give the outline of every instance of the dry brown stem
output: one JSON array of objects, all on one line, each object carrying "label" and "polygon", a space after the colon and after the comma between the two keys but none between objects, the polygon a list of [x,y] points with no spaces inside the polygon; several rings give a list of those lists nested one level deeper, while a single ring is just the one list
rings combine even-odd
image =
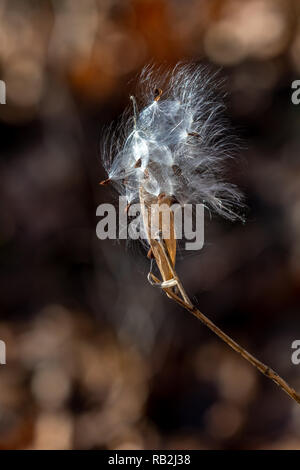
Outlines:
[{"label": "dry brown stem", "polygon": [[[156,285],[161,287],[167,295],[171,299],[191,313],[197,318],[235,351],[243,357],[246,361],[252,365],[263,374],[274,382],[287,394],[296,402],[300,405],[300,395],[282,378],[273,370],[263,363],[241,346],[229,336],[225,333],[197,308],[192,303],[189,299],[172,263],[165,240],[161,237],[157,242],[160,248],[154,252],[154,257],[158,266],[167,265],[169,270],[172,274],[174,280],[176,280],[177,287],[181,297],[174,292],[174,288],[170,287],[165,287],[166,283],[160,281],[151,271],[149,274],[149,280]],[[163,257],[163,259],[157,259],[158,256]]]}]

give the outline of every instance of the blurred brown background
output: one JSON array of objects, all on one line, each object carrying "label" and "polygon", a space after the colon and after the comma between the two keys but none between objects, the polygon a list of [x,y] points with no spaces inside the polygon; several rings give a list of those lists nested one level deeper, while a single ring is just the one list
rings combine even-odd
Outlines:
[{"label": "blurred brown background", "polygon": [[247,224],[231,224],[215,218],[206,224],[205,249],[178,262],[178,270],[189,293],[200,309],[234,338],[287,379],[299,392],[300,388],[300,367],[291,363],[291,342],[299,337],[300,256],[300,108],[291,103],[291,82],[300,77],[300,4],[298,0],[59,0],[0,0],[0,78],[7,83],[7,104],[0,106],[1,155],[0,224],[0,338],[7,343],[7,364],[0,366],[0,449],[300,449],[300,410],[284,393],[230,350],[195,319],[150,286],[146,278],[149,266],[142,248],[96,239],[96,206],[117,197],[108,189],[99,188],[98,182],[105,176],[100,161],[101,128],[121,113],[134,86],[136,75],[148,61],[169,66],[181,59],[220,65],[227,82],[229,117],[244,143],[232,178],[244,191],[248,207]]}]

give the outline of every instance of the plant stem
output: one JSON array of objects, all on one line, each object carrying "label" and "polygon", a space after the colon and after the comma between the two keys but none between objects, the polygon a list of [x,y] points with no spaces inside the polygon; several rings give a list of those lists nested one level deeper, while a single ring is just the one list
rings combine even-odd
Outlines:
[{"label": "plant stem", "polygon": [[[300,405],[300,395],[282,378],[273,370],[243,348],[235,341],[218,327],[198,309],[191,303],[177,274],[170,261],[168,252],[165,248],[164,240],[160,239],[159,243],[160,243],[163,253],[174,275],[174,279],[176,279],[179,291],[182,296],[182,299],[173,292],[172,288],[163,288],[166,294],[176,302],[191,313],[197,318],[235,351],[262,373],[273,381],[287,394]],[[156,283],[160,283],[159,279],[150,272],[151,277]]]}]

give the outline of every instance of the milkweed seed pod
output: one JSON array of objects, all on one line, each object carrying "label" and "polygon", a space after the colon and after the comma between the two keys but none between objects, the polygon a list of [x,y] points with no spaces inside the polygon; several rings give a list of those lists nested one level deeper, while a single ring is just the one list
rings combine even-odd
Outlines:
[{"label": "milkweed seed pod", "polygon": [[[224,161],[232,155],[232,137],[224,118],[225,105],[220,95],[220,81],[204,67],[191,64],[177,64],[172,71],[161,73],[153,67],[147,67],[142,71],[139,81],[140,97],[131,97],[132,107],[124,113],[121,125],[116,128],[111,127],[106,136],[102,153],[103,161],[108,177],[102,184],[110,182],[114,185],[121,195],[126,196],[128,204],[140,201],[144,227],[151,253],[155,258],[164,280],[172,279],[172,274],[161,252],[161,245],[150,233],[151,220],[154,216],[150,209],[163,203],[171,206],[174,201],[181,205],[188,204],[203,204],[213,212],[231,220],[241,218],[238,213],[242,204],[241,194],[235,186],[223,180]],[[171,263],[175,266],[176,250],[176,241],[174,231],[174,224],[171,218],[168,236],[164,236],[165,227],[159,226]]]}]

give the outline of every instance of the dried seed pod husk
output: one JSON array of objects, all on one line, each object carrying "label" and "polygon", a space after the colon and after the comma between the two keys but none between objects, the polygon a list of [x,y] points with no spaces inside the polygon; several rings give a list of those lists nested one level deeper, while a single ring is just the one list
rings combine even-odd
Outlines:
[{"label": "dried seed pod husk", "polygon": [[166,204],[170,208],[174,201],[172,197],[167,195],[155,196],[150,194],[141,187],[140,190],[140,196],[141,212],[145,229],[147,234],[152,254],[156,261],[157,265],[164,282],[173,278],[173,274],[166,259],[165,255],[162,249],[161,244],[158,239],[153,236],[153,222],[158,220],[158,226],[157,228],[160,234],[160,237],[164,242],[168,255],[173,267],[175,267],[176,257],[176,238],[174,220],[174,214],[172,210],[169,211],[170,216],[168,226],[165,226],[166,222],[161,213],[156,214],[162,204]]}]

